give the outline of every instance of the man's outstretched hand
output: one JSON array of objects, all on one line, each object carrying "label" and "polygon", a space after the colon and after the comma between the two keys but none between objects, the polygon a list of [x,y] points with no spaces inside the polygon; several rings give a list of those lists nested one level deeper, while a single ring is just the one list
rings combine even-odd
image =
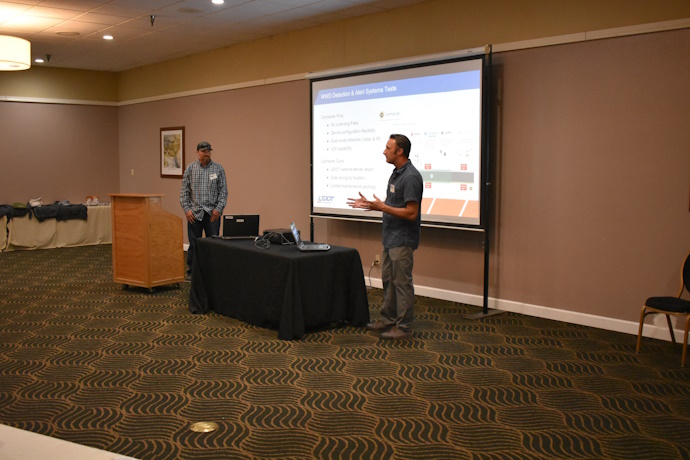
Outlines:
[{"label": "man's outstretched hand", "polygon": [[348,198],[347,203],[350,207],[354,208],[363,209],[367,211],[377,210],[378,211],[382,211],[383,206],[383,202],[374,194],[374,200],[369,200],[359,191],[359,198]]}]

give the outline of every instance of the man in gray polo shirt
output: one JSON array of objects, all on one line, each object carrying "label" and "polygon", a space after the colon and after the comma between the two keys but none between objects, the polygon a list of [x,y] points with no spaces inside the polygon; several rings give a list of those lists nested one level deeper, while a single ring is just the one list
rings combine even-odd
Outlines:
[{"label": "man in gray polo shirt", "polygon": [[419,244],[421,232],[421,213],[420,209],[423,191],[423,183],[421,175],[408,158],[412,144],[406,136],[392,133],[383,152],[388,163],[396,166],[388,182],[385,203],[374,195],[374,200],[368,200],[360,193],[360,199],[348,199],[348,205],[354,208],[379,211],[383,212],[382,242],[384,247],[382,261],[382,278],[384,290],[384,300],[381,310],[381,319],[368,324],[367,328],[381,333],[381,339],[397,339],[410,337],[412,332],[414,297],[414,289],[412,277],[413,265],[413,253]]}]

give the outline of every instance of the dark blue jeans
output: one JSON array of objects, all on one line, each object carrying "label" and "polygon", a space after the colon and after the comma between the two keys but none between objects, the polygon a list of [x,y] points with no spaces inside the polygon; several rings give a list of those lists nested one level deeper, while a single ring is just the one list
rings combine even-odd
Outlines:
[{"label": "dark blue jeans", "polygon": [[205,212],[202,221],[197,220],[193,223],[188,223],[187,225],[189,244],[187,255],[188,274],[191,275],[195,252],[196,244],[196,239],[202,237],[202,231],[206,237],[219,235],[221,220],[220,216],[215,222],[211,222],[211,215]]}]

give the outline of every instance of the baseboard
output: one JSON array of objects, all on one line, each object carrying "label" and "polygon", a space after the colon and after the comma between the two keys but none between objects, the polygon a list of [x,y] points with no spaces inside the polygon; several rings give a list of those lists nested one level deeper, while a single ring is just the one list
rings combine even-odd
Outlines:
[{"label": "baseboard", "polygon": [[[594,315],[563,310],[542,306],[507,300],[493,298],[489,297],[487,304],[488,308],[492,309],[559,321],[629,334],[637,336],[639,323]],[[441,289],[425,286],[415,285],[415,294],[421,296],[461,303],[479,307],[483,307],[483,297],[478,295]],[[661,315],[653,315],[645,324],[643,331],[644,337],[667,341],[671,341],[665,317]],[[372,278],[366,278],[371,286],[382,289],[382,283],[380,279]],[[682,343],[684,332],[679,330],[674,330],[676,340]],[[641,309],[641,304],[637,310],[638,313]]]}]

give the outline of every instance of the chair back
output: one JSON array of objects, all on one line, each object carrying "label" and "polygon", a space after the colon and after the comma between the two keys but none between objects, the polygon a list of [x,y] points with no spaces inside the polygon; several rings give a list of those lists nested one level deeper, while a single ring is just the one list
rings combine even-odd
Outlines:
[{"label": "chair back", "polygon": [[685,263],[683,265],[683,273],[681,274],[683,282],[683,285],[680,289],[680,294],[677,296],[680,297],[683,293],[683,286],[690,292],[690,252],[685,259]]}]

